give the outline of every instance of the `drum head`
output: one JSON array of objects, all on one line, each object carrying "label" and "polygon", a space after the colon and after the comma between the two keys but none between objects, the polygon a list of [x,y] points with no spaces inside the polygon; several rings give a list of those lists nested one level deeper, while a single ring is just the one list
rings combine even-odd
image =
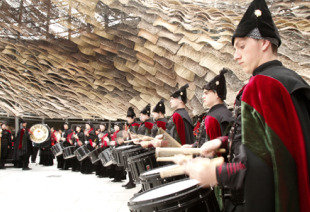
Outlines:
[{"label": "drum head", "polygon": [[167,170],[178,167],[180,165],[173,164],[175,165],[169,165],[161,167],[156,168],[149,171],[147,171],[141,174],[141,176],[144,176],[151,175],[159,173],[164,170]]},{"label": "drum head", "polygon": [[43,124],[36,124],[31,127],[30,130],[32,133],[30,135],[30,140],[35,143],[37,144],[41,144],[45,142],[45,141],[49,139],[50,134],[50,130],[48,126]]},{"label": "drum head", "polygon": [[160,186],[148,191],[142,193],[131,199],[131,202],[136,202],[154,200],[152,199],[160,198],[172,195],[176,195],[176,193],[181,192],[190,188],[198,185],[198,181],[194,179],[185,179],[187,180],[182,180],[163,185],[164,186]]}]

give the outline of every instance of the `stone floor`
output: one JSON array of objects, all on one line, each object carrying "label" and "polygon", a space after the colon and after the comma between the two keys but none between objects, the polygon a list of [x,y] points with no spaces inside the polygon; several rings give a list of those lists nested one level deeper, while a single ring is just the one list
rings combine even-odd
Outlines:
[{"label": "stone floor", "polygon": [[136,188],[130,189],[126,189],[120,186],[126,182],[114,183],[108,178],[97,178],[94,174],[88,175],[84,175],[79,172],[65,171],[61,171],[57,169],[55,161],[55,166],[47,167],[34,163],[30,164],[31,171],[23,171],[20,169],[13,168],[11,164],[7,164],[6,170],[0,170],[0,199],[2,207],[11,211],[52,212],[120,212],[128,211],[127,202],[134,194],[140,190],[141,186],[139,184]]}]

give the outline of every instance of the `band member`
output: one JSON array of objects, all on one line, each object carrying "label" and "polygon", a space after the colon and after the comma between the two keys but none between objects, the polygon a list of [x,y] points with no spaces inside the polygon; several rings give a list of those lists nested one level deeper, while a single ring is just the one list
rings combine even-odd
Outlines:
[{"label": "band member", "polygon": [[[232,154],[232,162],[216,165],[205,158],[193,159],[185,164],[186,170],[192,178],[199,180],[202,185],[209,185],[218,184],[229,188],[233,191],[231,195],[231,202],[225,211],[310,211],[310,186],[309,182],[310,140],[309,128],[310,124],[310,87],[297,73],[284,67],[281,62],[277,60],[277,50],[281,43],[278,31],[272,19],[271,14],[265,1],[261,0],[253,0],[240,22],[233,36],[232,40],[235,50],[234,58],[241,66],[244,72],[253,75],[246,86],[237,94],[236,105],[241,107],[237,111],[237,118],[229,136],[232,137],[232,141],[242,142],[239,152]],[[208,155],[219,147],[230,147],[226,139],[216,139],[203,144],[203,155]]]},{"label": "band member", "polygon": [[[70,127],[68,122],[65,122],[64,125],[63,138],[62,136],[63,146],[65,148],[69,146],[71,146],[73,145],[72,136],[73,131]],[[70,159],[64,159],[63,162],[63,170],[68,170],[71,166],[72,168],[72,160]],[[63,155],[62,156],[63,158]]]},{"label": "band member", "polygon": [[40,160],[39,164],[45,166],[53,166],[53,162],[54,156],[51,150],[51,147],[55,145],[57,139],[55,135],[55,131],[53,127],[51,127],[51,133],[50,142],[44,147],[40,148]]},{"label": "band member", "polygon": [[[114,126],[114,132],[112,136],[111,135],[111,140],[110,145],[116,147],[123,145],[124,145],[123,140],[124,142],[123,135],[123,129],[122,131],[123,125],[120,123],[115,123]],[[108,167],[109,172],[110,176],[108,177],[113,178],[112,182],[121,182],[121,181],[126,179],[126,173],[124,169],[124,167],[119,167],[116,165],[112,164],[112,165]]]},{"label": "band member", "polygon": [[6,122],[2,122],[1,125],[1,131],[0,135],[1,143],[1,147],[0,156],[1,154],[0,163],[0,169],[5,169],[5,161],[8,157],[9,153],[9,151],[12,147],[12,141],[11,139],[12,135],[10,130],[8,130]]},{"label": "band member", "polygon": [[[101,124],[100,122],[100,127],[98,131],[99,132],[97,136],[97,147],[100,152],[106,149],[107,148],[109,148],[109,144],[110,140],[109,137],[109,133],[106,129],[106,125],[103,121]],[[102,165],[101,161],[99,161],[94,164],[95,166],[96,174],[99,178],[108,177],[109,175],[107,168]]]},{"label": "band member", "polygon": [[18,130],[16,141],[14,145],[14,149],[13,158],[15,161],[19,161],[19,164],[21,164],[17,167],[22,167],[22,170],[31,170],[28,165],[29,165],[29,160],[32,153],[32,143],[30,139],[30,134],[29,129],[26,128],[27,124],[27,123],[25,120],[21,119],[21,129]]},{"label": "band member", "polygon": [[147,136],[151,136],[151,130],[153,126],[153,124],[150,118],[150,112],[151,106],[149,103],[140,113],[140,117],[141,123],[138,129],[138,134]]},{"label": "band member", "polygon": [[[62,170],[64,166],[64,162],[63,155],[58,155],[60,156],[56,156],[57,162],[57,168],[61,170]],[[57,139],[56,142],[59,143],[63,143],[63,132],[60,128],[57,133],[55,133]]]},{"label": "band member", "polygon": [[227,92],[225,76],[224,75],[227,71],[226,69],[222,69],[219,75],[216,76],[209,82],[203,87],[203,95],[202,97],[204,109],[210,108],[206,115],[200,127],[200,132],[198,138],[198,146],[200,147],[207,141],[215,139],[221,136],[227,135],[229,131],[230,123],[233,122],[232,113],[229,111],[223,101],[226,100],[226,94]]},{"label": "band member", "polygon": [[170,100],[170,105],[172,109],[175,109],[175,111],[169,120],[166,127],[167,127],[167,132],[182,145],[187,144],[193,144],[194,142],[193,128],[193,124],[191,119],[188,114],[188,113],[185,109],[185,105],[187,101],[187,95],[186,88],[188,88],[188,84],[186,84],[172,94]]},{"label": "band member", "polygon": [[[98,145],[95,142],[96,136],[95,129],[93,123],[89,121],[87,121],[85,125],[85,129],[84,133],[85,137],[85,144],[87,148],[91,151],[95,149],[94,148]],[[86,174],[91,174],[93,171],[93,166],[89,157],[88,157],[81,161],[81,173]]]},{"label": "band member", "polygon": [[158,131],[159,128],[163,128],[161,129],[166,130],[166,125],[168,121],[165,117],[165,108],[164,101],[162,98],[156,105],[153,109],[152,114],[155,122],[151,130],[151,134],[153,138],[154,137],[157,135]]},{"label": "band member", "polygon": [[136,114],[135,113],[133,108],[131,107],[129,107],[127,113],[127,120],[129,129],[129,133],[130,132],[137,134],[139,126],[141,125],[135,121]]},{"label": "band member", "polygon": [[[73,146],[75,146],[75,150],[81,146],[83,145],[85,138],[81,125],[77,125],[75,130],[71,137],[71,138],[73,142]],[[71,159],[72,163],[72,171],[75,172],[79,172],[80,170],[80,163],[76,157],[74,157]]]}]

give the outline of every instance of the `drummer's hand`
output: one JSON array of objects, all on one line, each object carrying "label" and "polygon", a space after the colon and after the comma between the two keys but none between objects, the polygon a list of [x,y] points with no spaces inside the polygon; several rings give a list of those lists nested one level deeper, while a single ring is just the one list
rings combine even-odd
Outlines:
[{"label": "drummer's hand", "polygon": [[180,147],[182,148],[192,148],[192,145],[188,144],[185,144]]},{"label": "drummer's hand", "polygon": [[116,144],[116,142],[115,141],[111,141],[110,144],[111,145],[115,146]]},{"label": "drummer's hand", "polygon": [[131,134],[131,138],[134,139],[138,138],[139,137],[135,134]]},{"label": "drummer's hand", "polygon": [[160,135],[156,135],[155,139],[163,139],[163,134],[158,134]]},{"label": "drummer's hand", "polygon": [[177,154],[179,155],[175,155],[173,158],[173,162],[179,165],[183,165],[187,163],[190,159],[183,154]]},{"label": "drummer's hand", "polygon": [[154,146],[150,143],[152,142],[147,141],[144,141],[140,142],[140,145],[144,148],[150,148]]},{"label": "drummer's hand", "polygon": [[78,145],[81,146],[84,144],[80,141],[78,141]]},{"label": "drummer's hand", "polygon": [[222,157],[210,160],[211,159],[205,158],[197,157],[185,163],[184,165],[186,173],[188,174],[190,178],[198,180],[200,184],[204,187],[209,187],[217,184],[216,171],[216,167],[224,163],[224,159]]},{"label": "drummer's hand", "polygon": [[8,146],[8,149],[10,149],[10,146]]},{"label": "drummer's hand", "polygon": [[135,140],[132,142],[135,144],[140,144],[141,140],[139,139]]},{"label": "drummer's hand", "polygon": [[216,150],[220,147],[222,143],[220,139],[213,139],[215,140],[208,141],[203,144],[201,148],[202,155],[208,157],[212,157],[216,154]]},{"label": "drummer's hand", "polygon": [[147,136],[143,136],[142,139],[142,141],[150,141],[154,138]]}]

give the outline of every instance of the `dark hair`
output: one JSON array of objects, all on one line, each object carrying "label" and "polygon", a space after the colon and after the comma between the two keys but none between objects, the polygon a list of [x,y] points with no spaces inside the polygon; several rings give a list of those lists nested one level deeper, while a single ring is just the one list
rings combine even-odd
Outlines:
[{"label": "dark hair", "polygon": [[272,43],[271,44],[272,51],[274,55],[277,55],[278,51],[278,46]]}]

